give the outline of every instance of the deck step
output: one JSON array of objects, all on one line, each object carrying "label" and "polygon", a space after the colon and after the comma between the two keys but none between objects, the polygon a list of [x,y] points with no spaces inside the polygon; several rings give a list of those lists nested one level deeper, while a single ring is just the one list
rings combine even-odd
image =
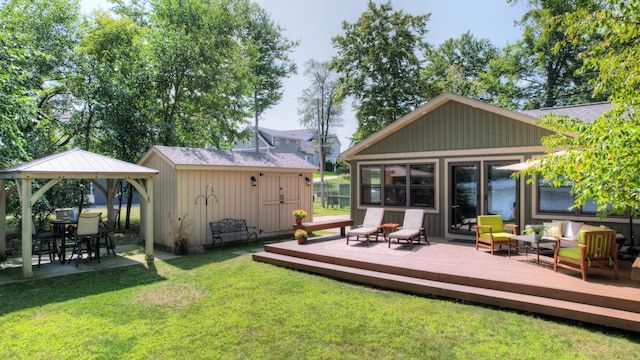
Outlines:
[{"label": "deck step", "polygon": [[308,272],[320,274],[334,278],[395,290],[423,295],[430,295],[492,305],[496,306],[580,321],[634,331],[640,331],[640,313],[615,309],[538,296],[438,281],[346,266],[270,252],[253,253],[253,260]]}]

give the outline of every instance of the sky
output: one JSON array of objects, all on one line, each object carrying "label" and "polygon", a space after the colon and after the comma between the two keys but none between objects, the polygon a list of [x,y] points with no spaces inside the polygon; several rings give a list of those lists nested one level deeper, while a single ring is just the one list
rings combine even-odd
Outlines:
[{"label": "sky", "polygon": [[[293,50],[291,55],[298,67],[298,73],[283,80],[283,98],[281,102],[264,113],[259,120],[259,126],[279,130],[300,129],[297,100],[310,84],[310,79],[304,75],[304,63],[312,58],[320,62],[329,61],[337,53],[330,42],[332,37],[343,34],[342,22],[355,23],[363,12],[367,10],[368,0],[253,0],[269,13],[272,20],[284,29],[284,36],[290,40],[299,41],[299,45]],[[449,38],[456,38],[469,30],[477,39],[486,38],[499,47],[516,42],[522,33],[521,29],[513,24],[528,10],[524,3],[510,4],[505,0],[391,0],[393,10],[401,10],[406,13],[416,15],[431,14],[427,27],[429,31],[425,41],[436,47]],[[334,130],[341,142],[341,151],[346,150],[350,143],[349,139],[355,131],[357,124],[350,104],[346,102],[344,110],[343,126]],[[82,11],[87,14],[92,10],[99,7],[107,9],[112,5],[106,1],[94,0],[80,0]],[[387,0],[373,0],[378,4]]]}]

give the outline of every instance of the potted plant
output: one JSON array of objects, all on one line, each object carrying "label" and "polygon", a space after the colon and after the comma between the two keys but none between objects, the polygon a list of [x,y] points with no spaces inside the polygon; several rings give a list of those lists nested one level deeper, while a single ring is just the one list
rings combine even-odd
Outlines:
[{"label": "potted plant", "polygon": [[547,229],[544,225],[529,225],[525,228],[524,232],[525,234],[534,236],[535,240],[539,241]]},{"label": "potted plant", "polygon": [[294,236],[298,240],[298,244],[303,244],[306,240],[308,236],[308,234],[305,230],[301,229],[299,229],[295,231]]},{"label": "potted plant", "polygon": [[307,216],[307,212],[305,210],[301,209],[298,209],[293,211],[293,215],[296,221],[296,225],[301,225],[303,219]]}]

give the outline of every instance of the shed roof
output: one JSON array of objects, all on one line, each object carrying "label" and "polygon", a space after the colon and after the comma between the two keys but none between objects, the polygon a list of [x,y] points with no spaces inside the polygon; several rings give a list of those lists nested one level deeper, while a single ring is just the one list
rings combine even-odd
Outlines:
[{"label": "shed roof", "polygon": [[154,154],[157,154],[172,164],[176,169],[185,168],[191,169],[195,167],[236,168],[242,168],[246,170],[271,168],[276,169],[289,169],[298,171],[302,170],[307,171],[314,171],[317,167],[293,154],[289,153],[269,153],[239,152],[220,150],[213,150],[198,148],[175,147],[155,145],[147,152],[139,162],[139,164],[144,163]]},{"label": "shed roof", "polygon": [[0,178],[38,178],[42,179],[65,178],[147,178],[158,173],[157,170],[90,152],[77,148],[51,155],[35,160],[4,169],[0,170]]}]

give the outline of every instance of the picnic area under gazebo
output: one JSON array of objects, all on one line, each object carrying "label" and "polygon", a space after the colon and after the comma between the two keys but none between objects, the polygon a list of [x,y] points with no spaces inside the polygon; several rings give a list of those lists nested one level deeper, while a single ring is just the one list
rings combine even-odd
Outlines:
[{"label": "picnic area under gazebo", "polygon": [[[0,224],[0,253],[4,253],[6,248],[6,203],[9,195],[17,191],[20,198],[22,224],[21,228],[22,234],[21,239],[23,266],[23,278],[33,278],[32,260],[32,205],[47,191],[64,179],[87,179],[107,195],[107,202],[108,219],[113,219],[114,180],[124,179],[133,185],[140,194],[141,201],[142,221],[141,228],[145,238],[145,257],[147,261],[153,261],[153,212],[148,210],[153,208],[152,190],[153,186],[153,177],[159,172],[153,169],[82,150],[78,148],[73,149],[0,170],[0,216],[3,220]],[[49,180],[41,188],[34,192],[32,186],[35,179]],[[107,179],[107,187],[105,188],[97,182],[97,179]],[[11,181],[15,183],[11,186],[7,187]]]}]

